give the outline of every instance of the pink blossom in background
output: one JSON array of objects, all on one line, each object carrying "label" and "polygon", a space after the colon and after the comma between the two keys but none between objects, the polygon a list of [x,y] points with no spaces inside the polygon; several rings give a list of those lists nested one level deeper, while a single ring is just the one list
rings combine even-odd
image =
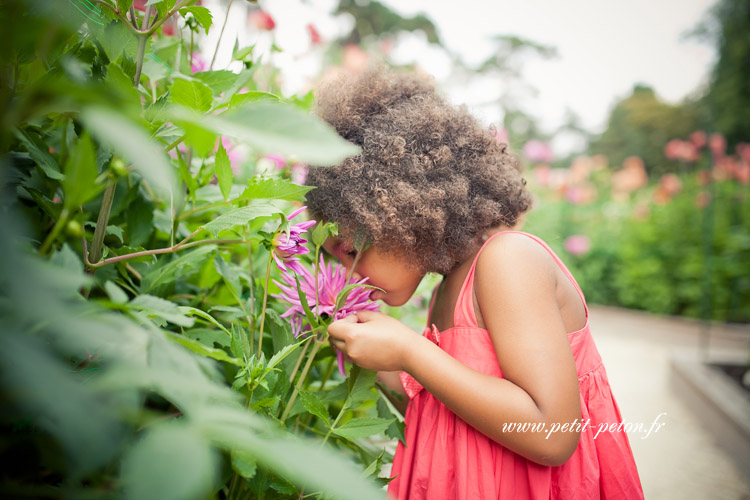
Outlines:
[{"label": "pink blossom in background", "polygon": [[254,27],[260,31],[270,31],[274,29],[276,24],[272,17],[268,13],[260,9],[251,11],[248,15],[248,24]]},{"label": "pink blossom in background", "polygon": [[636,156],[632,156],[625,159],[622,169],[615,172],[612,177],[613,196],[617,199],[622,199],[631,193],[643,187],[647,184],[648,178],[643,160]]},{"label": "pink blossom in background", "polygon": [[[288,233],[280,229],[276,231],[271,243],[272,249],[272,255],[279,269],[284,272],[293,271],[298,274],[304,273],[300,263],[299,256],[311,252],[308,248],[303,245],[308,242],[302,236],[311,226],[315,225],[316,221],[310,220],[295,224],[290,227]],[[285,217],[290,221],[306,209],[307,207],[303,206]]]},{"label": "pink blossom in background", "polygon": [[744,163],[750,163],[750,143],[741,142],[736,145],[735,150],[737,154]]},{"label": "pink blossom in background", "polygon": [[322,39],[320,34],[313,24],[311,22],[305,26],[309,35],[311,44],[313,46],[322,45]]},{"label": "pink blossom in background", "polygon": [[501,127],[501,128],[495,130],[494,133],[494,137],[497,142],[503,144],[508,144],[509,142],[509,137],[507,129],[505,127]]},{"label": "pink blossom in background", "polygon": [[[349,284],[353,283],[362,284],[366,283],[367,278],[357,281],[346,282],[346,268],[340,264],[334,266],[330,263],[326,264],[321,254],[320,259],[318,281],[318,303],[316,307],[315,276],[307,267],[303,267],[298,275],[301,290],[305,294],[308,306],[311,311],[320,315],[325,314],[337,321],[359,311],[365,310],[376,311],[380,309],[380,304],[370,301],[371,290],[363,287],[355,288],[350,292],[341,308],[336,311],[336,300],[339,293]],[[300,296],[297,289],[295,277],[289,273],[281,273],[282,282],[273,281],[281,289],[281,293],[272,296],[290,304],[289,308],[281,317],[290,319],[293,334],[298,337],[311,329],[308,324],[303,331],[305,315]],[[342,375],[346,375],[344,367],[344,359],[342,353],[337,351],[338,366]]]},{"label": "pink blossom in background", "polygon": [[553,152],[548,144],[537,140],[530,140],[523,146],[523,153],[530,162],[537,163],[551,163],[554,159]]},{"label": "pink blossom in background", "polygon": [[222,136],[221,140],[230,162],[232,172],[236,175],[240,173],[240,166],[247,161],[247,155],[241,149],[238,144],[233,143],[227,136]]},{"label": "pink blossom in background", "polygon": [[674,139],[665,144],[664,153],[668,159],[689,162],[695,162],[698,158],[698,149],[691,141],[683,141],[678,139]]},{"label": "pink blossom in background", "polygon": [[205,71],[208,69],[208,64],[202,57],[199,51],[195,51],[192,56],[191,67],[191,72],[194,73]]},{"label": "pink blossom in background", "polygon": [[668,173],[663,175],[660,179],[659,184],[660,188],[664,190],[666,194],[667,194],[671,197],[679,193],[682,189],[682,183],[679,177],[672,173]]},{"label": "pink blossom in background", "polygon": [[541,187],[545,187],[549,186],[551,173],[551,169],[548,165],[544,164],[539,164],[533,167],[533,173],[536,181]]},{"label": "pink blossom in background", "polygon": [[295,163],[290,166],[291,174],[291,181],[296,184],[300,185],[304,185],[309,171],[309,167],[305,164],[299,163]]},{"label": "pink blossom in background", "polygon": [[272,163],[277,170],[283,169],[286,165],[287,161],[282,155],[278,154],[266,154],[263,158],[272,162]]},{"label": "pink blossom in background", "polygon": [[719,157],[724,155],[726,151],[726,141],[723,135],[717,133],[713,133],[709,138],[708,142],[709,148],[715,156]]},{"label": "pink blossom in background", "polygon": [[359,46],[355,44],[348,44],[343,48],[342,64],[345,69],[356,73],[365,69],[369,63],[370,56]]},{"label": "pink blossom in background", "polygon": [[690,142],[698,149],[702,148],[706,145],[707,141],[707,134],[703,131],[694,131],[690,136]]},{"label": "pink blossom in background", "polygon": [[746,185],[750,184],[750,163],[744,162],[739,165],[736,174],[735,173],[736,178],[741,184]]},{"label": "pink blossom in background", "polygon": [[564,244],[564,248],[569,254],[578,256],[587,253],[590,249],[591,245],[590,240],[587,236],[583,235],[574,235],[565,239]]}]

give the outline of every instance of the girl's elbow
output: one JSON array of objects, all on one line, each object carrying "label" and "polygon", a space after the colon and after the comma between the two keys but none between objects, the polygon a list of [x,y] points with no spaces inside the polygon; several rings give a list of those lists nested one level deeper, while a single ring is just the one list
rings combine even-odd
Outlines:
[{"label": "girl's elbow", "polygon": [[565,439],[559,439],[554,441],[548,442],[537,458],[534,461],[543,465],[556,467],[565,464],[571,458],[577,447],[580,437],[580,433],[572,433],[565,437]]}]

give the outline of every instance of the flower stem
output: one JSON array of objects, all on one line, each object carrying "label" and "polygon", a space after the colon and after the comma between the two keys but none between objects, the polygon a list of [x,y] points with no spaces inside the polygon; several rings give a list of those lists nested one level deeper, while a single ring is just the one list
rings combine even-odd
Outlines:
[{"label": "flower stem", "polygon": [[[146,45],[150,35],[138,35],[138,44],[135,63],[136,63],[136,69],[134,79],[134,85],[136,88],[139,86]],[[152,6],[147,6],[145,12],[142,28],[147,28],[150,21]]]},{"label": "flower stem", "polygon": [[186,243],[204,228],[199,228],[180,242],[170,247],[143,251],[112,257],[99,262],[91,262],[88,256],[88,251],[85,257],[85,263],[88,268],[98,268],[103,266],[144,256],[172,253],[182,249],[186,249],[195,246],[207,244],[226,244],[247,243],[246,241],[240,240],[203,240],[196,242]]},{"label": "flower stem", "polygon": [[289,413],[298,394],[302,384],[306,377],[317,353],[323,342],[318,342],[316,338],[315,344],[302,372],[288,403],[287,404],[280,420],[285,421]]},{"label": "flower stem", "polygon": [[319,262],[320,246],[316,246],[315,261],[315,316],[319,318],[319,287],[318,283],[319,271]]},{"label": "flower stem", "polygon": [[342,408],[342,409],[338,414],[336,418],[332,424],[324,438],[322,444],[321,442],[321,447],[325,444],[341,418],[345,412],[345,408]]},{"label": "flower stem", "polygon": [[266,273],[263,299],[262,306],[260,313],[260,318],[259,337],[257,353],[257,359],[261,359],[260,358],[262,350],[262,343],[264,330],[265,314],[267,304],[268,292],[268,287],[270,279],[271,267],[273,260],[273,255],[270,251],[267,266]]},{"label": "flower stem", "polygon": [[215,61],[219,50],[220,45],[228,20],[229,14],[232,4],[235,0],[230,0],[230,1],[227,7],[227,11],[224,19],[215,50],[209,67],[209,71],[212,70]]},{"label": "flower stem", "polygon": [[67,209],[63,209],[53,228],[47,237],[44,241],[39,251],[43,255],[48,252],[50,247],[55,240],[62,229],[66,223],[69,215],[69,211]]},{"label": "flower stem", "polygon": [[92,263],[97,263],[101,258],[103,243],[114,197],[117,181],[116,179],[110,179],[104,192],[95,230],[92,242],[92,246],[88,256],[88,261]]},{"label": "flower stem", "polygon": [[[302,361],[308,349],[310,344],[306,343],[296,362],[289,380],[291,384],[293,383]],[[312,334],[308,339],[313,338]]]}]

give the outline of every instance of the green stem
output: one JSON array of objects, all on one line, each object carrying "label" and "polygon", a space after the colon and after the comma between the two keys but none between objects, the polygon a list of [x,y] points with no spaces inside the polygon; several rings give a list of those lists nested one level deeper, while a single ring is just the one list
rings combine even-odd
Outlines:
[{"label": "green stem", "polygon": [[[293,383],[302,361],[309,347],[310,343],[306,343],[296,362],[289,380],[291,384]],[[312,335],[307,338],[312,340],[313,336]]]},{"label": "green stem", "polygon": [[117,183],[117,179],[110,179],[104,192],[101,206],[97,221],[97,224],[94,233],[91,250],[88,256],[88,261],[92,263],[96,263],[101,259],[104,238],[106,234],[106,229],[110,215]]},{"label": "green stem", "polygon": [[261,354],[262,350],[262,343],[264,330],[265,314],[267,304],[268,292],[268,287],[270,279],[271,269],[272,264],[273,260],[272,250],[269,255],[266,272],[264,291],[262,306],[260,314],[261,318],[260,320],[259,335],[258,347],[257,352],[257,359],[260,359]]},{"label": "green stem", "polygon": [[67,209],[63,208],[53,228],[44,241],[40,249],[40,254],[44,255],[48,252],[50,247],[55,240],[62,229],[66,223],[69,215],[69,211]]},{"label": "green stem", "polygon": [[323,391],[325,387],[326,384],[330,378],[332,374],[336,364],[336,357],[332,358],[321,381],[321,385],[319,389],[319,391]]},{"label": "green stem", "polygon": [[294,402],[298,394],[302,384],[306,377],[317,353],[321,346],[322,342],[315,341],[315,344],[302,372],[288,403],[287,404],[280,421],[284,422],[292,408]]},{"label": "green stem", "polygon": [[230,0],[230,1],[227,7],[227,11],[221,28],[220,33],[214,53],[209,67],[209,71],[212,70],[214,64],[219,50],[220,45],[228,20],[230,10],[234,0]]},{"label": "green stem", "polygon": [[338,423],[341,418],[345,412],[345,407],[342,407],[333,423],[332,424],[324,438],[322,444],[321,442],[321,447],[325,444]]},{"label": "green stem", "polygon": [[318,284],[319,266],[319,262],[320,246],[316,246],[315,259],[315,316],[319,318],[319,288]]}]

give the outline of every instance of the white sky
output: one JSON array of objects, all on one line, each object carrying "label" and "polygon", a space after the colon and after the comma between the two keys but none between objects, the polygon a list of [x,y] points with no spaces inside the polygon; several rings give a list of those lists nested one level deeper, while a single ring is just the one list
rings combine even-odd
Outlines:
[{"label": "white sky", "polygon": [[[568,108],[579,115],[584,126],[593,132],[601,132],[614,101],[628,95],[637,82],[651,85],[662,99],[675,104],[704,85],[714,57],[714,48],[693,39],[683,40],[682,34],[695,26],[714,1],[708,0],[519,0],[512,2],[497,0],[380,0],[403,15],[410,16],[422,11],[435,22],[444,43],[470,63],[479,63],[492,52],[491,35],[515,35],[557,48],[558,57],[551,60],[530,57],[522,67],[523,78],[539,91],[537,95],[520,95],[522,108],[537,118],[543,130],[550,131],[560,125]],[[306,90],[312,78],[320,71],[319,52],[310,50],[306,24],[313,23],[326,41],[348,31],[351,21],[343,18],[334,19],[330,14],[336,4],[336,0],[261,0],[259,4],[275,18],[276,26],[273,36],[284,52],[273,56],[285,79],[285,89],[291,92]],[[456,81],[449,72],[449,63],[442,51],[431,48],[421,36],[406,36],[399,39],[393,56],[400,62],[416,61],[442,84],[453,103],[468,105],[484,123],[497,122],[503,118],[497,106],[482,105],[500,95],[503,83],[497,80]],[[261,35],[245,28],[247,3],[235,1],[222,45],[228,52],[237,34],[248,45],[259,40],[259,51],[270,38],[267,33]],[[213,48],[224,16],[220,9],[213,8],[218,0],[203,2],[214,10],[214,26],[206,45]],[[225,67],[229,56],[221,51],[215,68]],[[560,149],[570,149],[571,144],[554,144]]]}]

